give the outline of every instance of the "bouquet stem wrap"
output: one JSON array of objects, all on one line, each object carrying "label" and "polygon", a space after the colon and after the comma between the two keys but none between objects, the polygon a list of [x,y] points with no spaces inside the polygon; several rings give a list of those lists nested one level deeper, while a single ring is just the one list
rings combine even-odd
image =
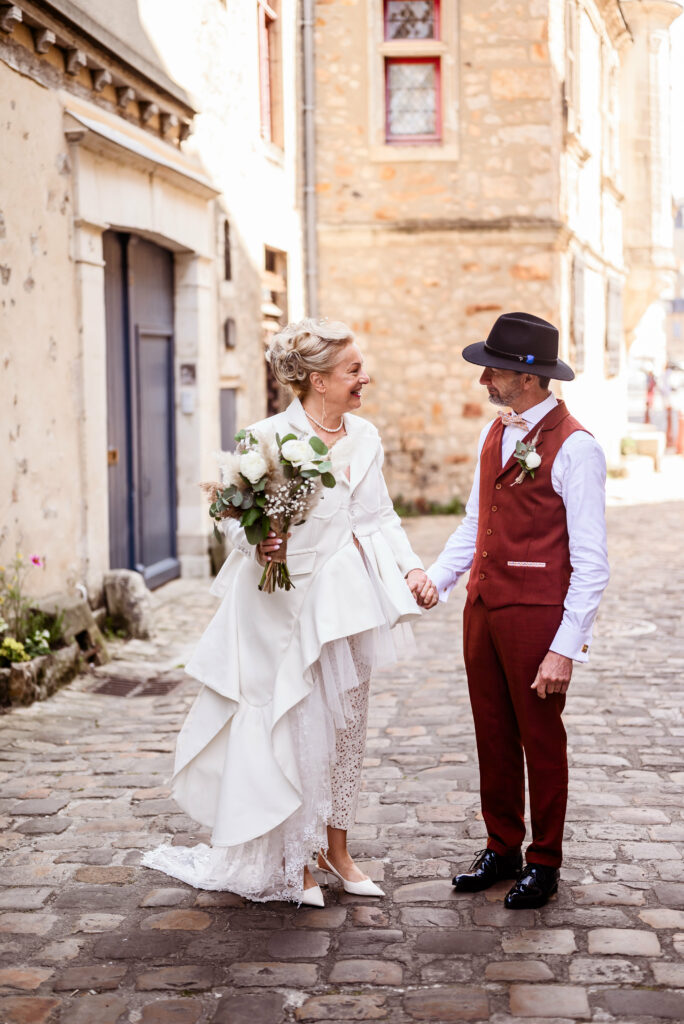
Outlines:
[{"label": "bouquet stem wrap", "polygon": [[287,535],[279,535],[282,542],[278,550],[270,554],[270,560],[265,567],[259,585],[259,590],[272,594],[278,588],[288,590],[294,587],[287,565]]}]

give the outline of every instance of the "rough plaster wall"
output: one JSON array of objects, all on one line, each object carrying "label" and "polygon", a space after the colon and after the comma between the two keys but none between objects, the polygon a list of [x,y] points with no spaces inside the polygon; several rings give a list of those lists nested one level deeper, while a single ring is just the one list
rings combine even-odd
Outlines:
[{"label": "rough plaster wall", "polygon": [[[238,396],[238,421],[243,425],[265,416],[266,403],[261,304],[265,245],[289,253],[289,289],[290,317],[297,318],[303,314],[303,293],[301,239],[296,182],[296,154],[299,114],[295,93],[296,71],[295,0],[283,0],[281,14],[286,150],[281,156],[260,139],[257,22],[256,5],[248,3],[222,5],[215,0],[199,0],[190,5],[183,0],[140,0],[140,18],[160,53],[168,72],[195,98],[200,112],[195,119],[193,135],[185,147],[196,153],[215,184],[222,192],[218,207],[230,216],[233,281],[220,284],[220,321],[232,316],[236,323],[238,347],[222,356],[221,376],[241,380]],[[222,250],[221,218],[217,219],[218,251]],[[216,342],[222,350],[219,330]]]},{"label": "rough plaster wall", "polygon": [[[54,94],[0,64],[0,383],[0,562],[11,560],[17,545],[26,554],[52,552],[45,572],[34,571],[31,591],[45,593],[79,579],[82,493],[79,472],[79,422],[81,399],[74,272],[70,254],[71,195],[70,172],[62,126],[61,109]],[[58,547],[52,543],[55,533],[61,538]]]}]

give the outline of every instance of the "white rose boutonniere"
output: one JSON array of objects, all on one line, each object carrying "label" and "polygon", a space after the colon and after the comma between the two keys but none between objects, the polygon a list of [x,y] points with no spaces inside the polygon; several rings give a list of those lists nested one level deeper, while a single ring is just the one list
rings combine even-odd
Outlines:
[{"label": "white rose boutonniere", "polygon": [[536,471],[542,462],[542,458],[536,450],[536,446],[539,441],[540,433],[539,430],[528,444],[517,440],[514,457],[520,466],[520,472],[510,486],[520,485],[528,474],[533,480]]}]

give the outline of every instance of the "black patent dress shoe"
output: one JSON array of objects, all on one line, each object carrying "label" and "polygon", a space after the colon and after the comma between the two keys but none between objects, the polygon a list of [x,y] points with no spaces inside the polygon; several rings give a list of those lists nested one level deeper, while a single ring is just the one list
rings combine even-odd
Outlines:
[{"label": "black patent dress shoe", "polygon": [[479,852],[470,868],[469,872],[460,874],[454,877],[452,883],[456,890],[460,892],[477,892],[487,889],[497,882],[506,879],[518,878],[522,869],[522,857],[520,853],[512,856],[503,856],[490,849],[486,849]]},{"label": "black patent dress shoe", "polygon": [[539,908],[546,904],[549,898],[557,892],[560,873],[558,869],[543,865],[528,863],[524,871],[518,880],[505,897],[504,906],[508,909],[520,909]]}]

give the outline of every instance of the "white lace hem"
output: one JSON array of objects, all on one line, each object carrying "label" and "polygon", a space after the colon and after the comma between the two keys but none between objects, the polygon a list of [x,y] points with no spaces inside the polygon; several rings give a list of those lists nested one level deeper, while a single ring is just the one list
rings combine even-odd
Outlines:
[{"label": "white lace hem", "polygon": [[311,692],[288,712],[301,787],[301,802],[296,811],[269,832],[236,846],[219,846],[203,844],[188,848],[166,844],[144,854],[141,863],[201,889],[230,891],[255,901],[296,900],[302,889],[304,868],[309,862],[313,850],[327,845],[326,827],[332,816],[331,772],[336,759],[336,732],[347,727],[353,713],[347,693],[367,680],[375,664],[397,659],[388,629],[371,631],[324,644],[318,660],[310,669],[313,685]]}]

